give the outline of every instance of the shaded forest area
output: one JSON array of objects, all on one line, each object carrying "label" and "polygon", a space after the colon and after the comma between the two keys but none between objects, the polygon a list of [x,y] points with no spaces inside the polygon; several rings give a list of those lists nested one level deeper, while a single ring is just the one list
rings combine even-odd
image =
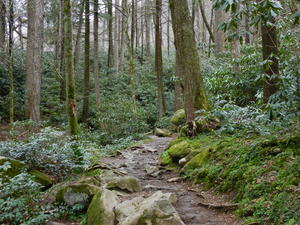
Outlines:
[{"label": "shaded forest area", "polygon": [[[124,149],[137,149],[149,141],[155,149],[151,152],[159,158],[159,168],[177,171],[185,182],[202,185],[204,189],[231,196],[230,212],[235,215],[240,224],[276,224],[295,225],[299,223],[300,151],[300,0],[106,0],[0,0],[0,224],[50,224],[56,220],[64,224],[112,225],[107,219],[118,213],[111,212],[108,217],[104,209],[91,209],[107,195],[111,197],[110,189],[99,181],[107,169],[121,177],[127,174],[98,161],[107,157],[119,157]],[[74,196],[68,201],[65,193],[76,193],[87,198],[83,201]],[[162,153],[157,150],[161,148],[158,143],[168,146]],[[186,218],[177,224],[192,224]],[[153,135],[169,138],[158,141]]]}]

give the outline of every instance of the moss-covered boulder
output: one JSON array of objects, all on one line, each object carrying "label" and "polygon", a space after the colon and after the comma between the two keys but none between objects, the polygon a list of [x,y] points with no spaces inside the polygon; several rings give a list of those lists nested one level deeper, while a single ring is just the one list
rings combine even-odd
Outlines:
[{"label": "moss-covered boulder", "polygon": [[155,128],[154,130],[154,134],[159,137],[168,137],[172,135],[172,133],[167,129]]},{"label": "moss-covered boulder", "polygon": [[28,174],[30,174],[35,177],[35,181],[41,184],[45,187],[48,187],[52,185],[53,183],[51,177],[46,174],[41,172],[37,170],[32,170],[28,172],[30,173]]},{"label": "moss-covered boulder", "polygon": [[130,192],[130,193],[137,192],[141,191],[142,189],[141,185],[138,179],[134,177],[130,176],[125,176],[123,177],[117,177],[107,183],[105,186],[107,189],[120,190]]},{"label": "moss-covered boulder", "polygon": [[167,151],[164,151],[160,156],[160,161],[161,165],[167,165],[172,163],[173,161],[170,155]]},{"label": "moss-covered boulder", "polygon": [[213,149],[210,147],[202,149],[202,150],[195,156],[189,161],[186,164],[183,168],[182,170],[185,171],[192,169],[201,168],[208,160]]},{"label": "moss-covered boulder", "polygon": [[175,162],[180,160],[182,158],[189,154],[192,150],[190,144],[185,140],[182,141],[177,143],[168,148],[167,151],[170,156]]},{"label": "moss-covered boulder", "polygon": [[205,132],[210,132],[212,131],[220,128],[220,123],[219,119],[212,117],[210,118],[201,118],[195,121],[196,123],[196,130],[197,134]]},{"label": "moss-covered boulder", "polygon": [[186,120],[186,115],[184,109],[179,109],[181,110],[176,111],[172,117],[171,118],[171,123],[175,125],[176,126],[180,126],[185,124]]},{"label": "moss-covered boulder", "polygon": [[6,157],[0,156],[0,166],[7,165],[7,168],[0,171],[0,178],[9,177],[13,177],[19,174],[24,170],[26,169],[26,165],[22,162],[21,161]]},{"label": "moss-covered boulder", "polygon": [[97,193],[93,198],[88,208],[87,212],[87,216],[88,224],[91,225],[114,225],[115,217],[114,209],[117,205],[119,201],[117,195],[113,192],[106,189],[101,190],[103,191]]},{"label": "moss-covered boulder", "polygon": [[91,184],[82,184],[74,183],[76,184],[67,185],[65,186],[57,192],[56,197],[56,201],[60,202],[64,202],[68,205],[72,206],[78,204],[85,205],[83,206],[88,206],[89,203],[93,196],[102,191],[100,190],[103,190],[99,187]]}]

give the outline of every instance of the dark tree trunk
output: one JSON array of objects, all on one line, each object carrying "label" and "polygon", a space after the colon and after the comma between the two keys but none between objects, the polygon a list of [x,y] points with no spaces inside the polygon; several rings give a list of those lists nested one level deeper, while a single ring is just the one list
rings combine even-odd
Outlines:
[{"label": "dark tree trunk", "polygon": [[263,22],[261,27],[262,37],[263,59],[264,60],[271,60],[272,63],[264,66],[264,72],[268,75],[264,80],[264,101],[266,104],[269,100],[270,96],[277,92],[278,88],[278,76],[279,72],[278,51],[278,47],[277,32],[275,24],[274,26],[275,21],[275,17],[271,21],[273,25],[267,25]]},{"label": "dark tree trunk", "polygon": [[108,22],[108,36],[109,40],[108,53],[108,65],[107,63],[108,70],[108,74],[113,67],[114,65],[113,59],[114,61],[113,37],[113,19],[112,4],[112,0],[108,0],[108,13],[109,17]]}]

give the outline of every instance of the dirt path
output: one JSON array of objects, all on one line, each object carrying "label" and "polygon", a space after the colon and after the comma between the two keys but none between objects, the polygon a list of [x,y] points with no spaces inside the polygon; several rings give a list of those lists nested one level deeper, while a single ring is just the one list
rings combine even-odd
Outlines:
[{"label": "dirt path", "polygon": [[[201,186],[192,186],[192,185],[182,181],[172,182],[168,182],[169,179],[178,177],[178,173],[171,171],[167,171],[159,166],[159,154],[165,150],[172,138],[163,138],[153,137],[152,141],[146,144],[123,151],[122,154],[116,157],[103,158],[101,161],[122,172],[140,179],[143,188],[142,192],[134,194],[130,197],[142,196],[146,197],[159,190],[176,194],[178,201],[175,206],[182,219],[186,225],[236,225],[241,224],[236,221],[234,217],[228,213],[218,210],[209,209],[198,205],[198,203],[208,199],[211,201],[223,201],[219,197],[214,200],[214,196],[210,192],[201,190]],[[153,170],[154,175],[150,175],[146,172],[145,167],[149,170]],[[159,172],[155,172],[159,167]]]}]

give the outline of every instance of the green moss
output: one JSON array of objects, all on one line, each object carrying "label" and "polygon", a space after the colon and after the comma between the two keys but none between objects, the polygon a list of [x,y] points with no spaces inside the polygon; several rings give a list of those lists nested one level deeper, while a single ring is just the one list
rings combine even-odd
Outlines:
[{"label": "green moss", "polygon": [[213,149],[209,147],[204,149],[203,149],[195,156],[189,161],[187,163],[183,168],[183,171],[187,171],[191,169],[200,168],[206,163],[209,157],[212,150]]},{"label": "green moss", "polygon": [[29,174],[33,175],[35,178],[36,182],[40,183],[41,184],[45,187],[48,187],[52,185],[52,182],[51,177],[48,176],[48,175],[41,172],[37,170],[32,170],[28,172],[30,173]]},{"label": "green moss", "polygon": [[192,150],[190,145],[188,141],[183,140],[183,141],[180,142],[171,146],[167,151],[169,155],[170,155],[173,160],[173,161],[177,161],[189,154]]},{"label": "green moss", "polygon": [[160,156],[160,161],[162,165],[167,165],[172,163],[173,162],[171,157],[167,151],[163,152]]},{"label": "green moss", "polygon": [[13,177],[21,173],[26,168],[25,164],[18,160],[13,159],[5,157],[0,156],[0,166],[4,165],[5,163],[9,163],[11,167],[4,171],[2,170],[0,173],[0,178],[7,177]]},{"label": "green moss", "polygon": [[186,117],[184,109],[179,109],[181,110],[176,111],[172,117],[171,118],[171,123],[175,125],[176,126],[180,126],[184,124],[185,124],[186,118]]}]

